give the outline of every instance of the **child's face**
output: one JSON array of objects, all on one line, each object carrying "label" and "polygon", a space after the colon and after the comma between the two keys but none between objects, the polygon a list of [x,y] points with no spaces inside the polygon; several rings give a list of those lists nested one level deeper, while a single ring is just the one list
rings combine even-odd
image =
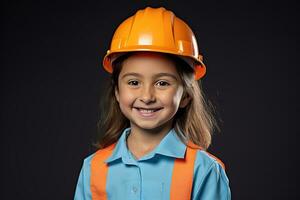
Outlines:
[{"label": "child's face", "polygon": [[144,53],[140,52],[131,56],[123,62],[123,66],[118,78],[118,89],[115,90],[115,95],[122,112],[130,121],[132,127],[143,129],[167,128],[171,128],[173,118],[179,107],[185,107],[189,102],[188,98],[182,99],[183,93],[183,87],[178,74],[174,63],[170,60],[161,54],[155,53]]}]

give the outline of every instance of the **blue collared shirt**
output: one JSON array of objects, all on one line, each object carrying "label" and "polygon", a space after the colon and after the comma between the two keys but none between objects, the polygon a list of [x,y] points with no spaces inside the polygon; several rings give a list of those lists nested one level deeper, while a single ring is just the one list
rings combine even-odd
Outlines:
[{"label": "blue collared shirt", "polygon": [[[170,194],[173,164],[176,158],[184,158],[186,149],[186,145],[180,141],[174,129],[171,129],[168,134],[164,137],[156,148],[138,160],[136,160],[127,147],[126,142],[126,137],[130,132],[130,128],[126,128],[123,132],[115,147],[112,154],[105,162],[109,164],[106,186],[108,200],[166,200],[170,199]],[[205,152],[201,150],[197,150],[197,154],[194,167],[193,187],[191,197],[192,200],[231,200],[231,195],[228,179],[225,172],[219,163]],[[90,163],[94,153],[85,159],[79,176],[74,199],[77,200],[91,200],[90,181]]]}]

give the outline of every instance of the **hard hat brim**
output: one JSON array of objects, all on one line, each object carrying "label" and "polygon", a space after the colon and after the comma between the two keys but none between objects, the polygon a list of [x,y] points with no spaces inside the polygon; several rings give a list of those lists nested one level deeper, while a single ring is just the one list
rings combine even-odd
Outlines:
[{"label": "hard hat brim", "polygon": [[128,49],[124,49],[117,51],[113,51],[115,52],[108,51],[103,60],[103,66],[106,71],[110,73],[114,72],[113,71],[113,67],[112,64],[116,59],[122,55],[126,54],[126,53],[143,51],[154,52],[171,54],[177,56],[182,59],[190,66],[194,69],[195,73],[195,80],[198,80],[203,77],[206,73],[206,67],[204,63],[202,61],[202,56],[200,55],[196,58],[192,56],[188,55],[185,55],[181,53],[175,54],[173,51],[163,50],[162,49],[156,50],[152,48],[151,49],[147,48],[141,48],[141,46],[139,46],[139,48]]}]

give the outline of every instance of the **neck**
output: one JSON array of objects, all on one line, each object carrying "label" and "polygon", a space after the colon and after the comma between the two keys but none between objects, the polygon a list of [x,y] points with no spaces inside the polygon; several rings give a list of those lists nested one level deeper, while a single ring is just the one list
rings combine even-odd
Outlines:
[{"label": "neck", "polygon": [[142,129],[132,124],[131,125],[131,131],[129,135],[127,140],[127,144],[129,149],[137,158],[141,157],[147,153],[148,153],[154,149],[166,135],[170,130],[172,128],[171,123],[166,126],[162,127],[158,127],[154,129]]}]

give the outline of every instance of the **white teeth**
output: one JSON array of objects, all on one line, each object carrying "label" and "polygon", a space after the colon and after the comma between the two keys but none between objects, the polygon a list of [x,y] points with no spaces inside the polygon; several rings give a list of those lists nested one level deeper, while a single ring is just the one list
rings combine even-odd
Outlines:
[{"label": "white teeth", "polygon": [[149,110],[139,109],[140,112],[145,113],[150,113],[155,111],[153,110]]}]

